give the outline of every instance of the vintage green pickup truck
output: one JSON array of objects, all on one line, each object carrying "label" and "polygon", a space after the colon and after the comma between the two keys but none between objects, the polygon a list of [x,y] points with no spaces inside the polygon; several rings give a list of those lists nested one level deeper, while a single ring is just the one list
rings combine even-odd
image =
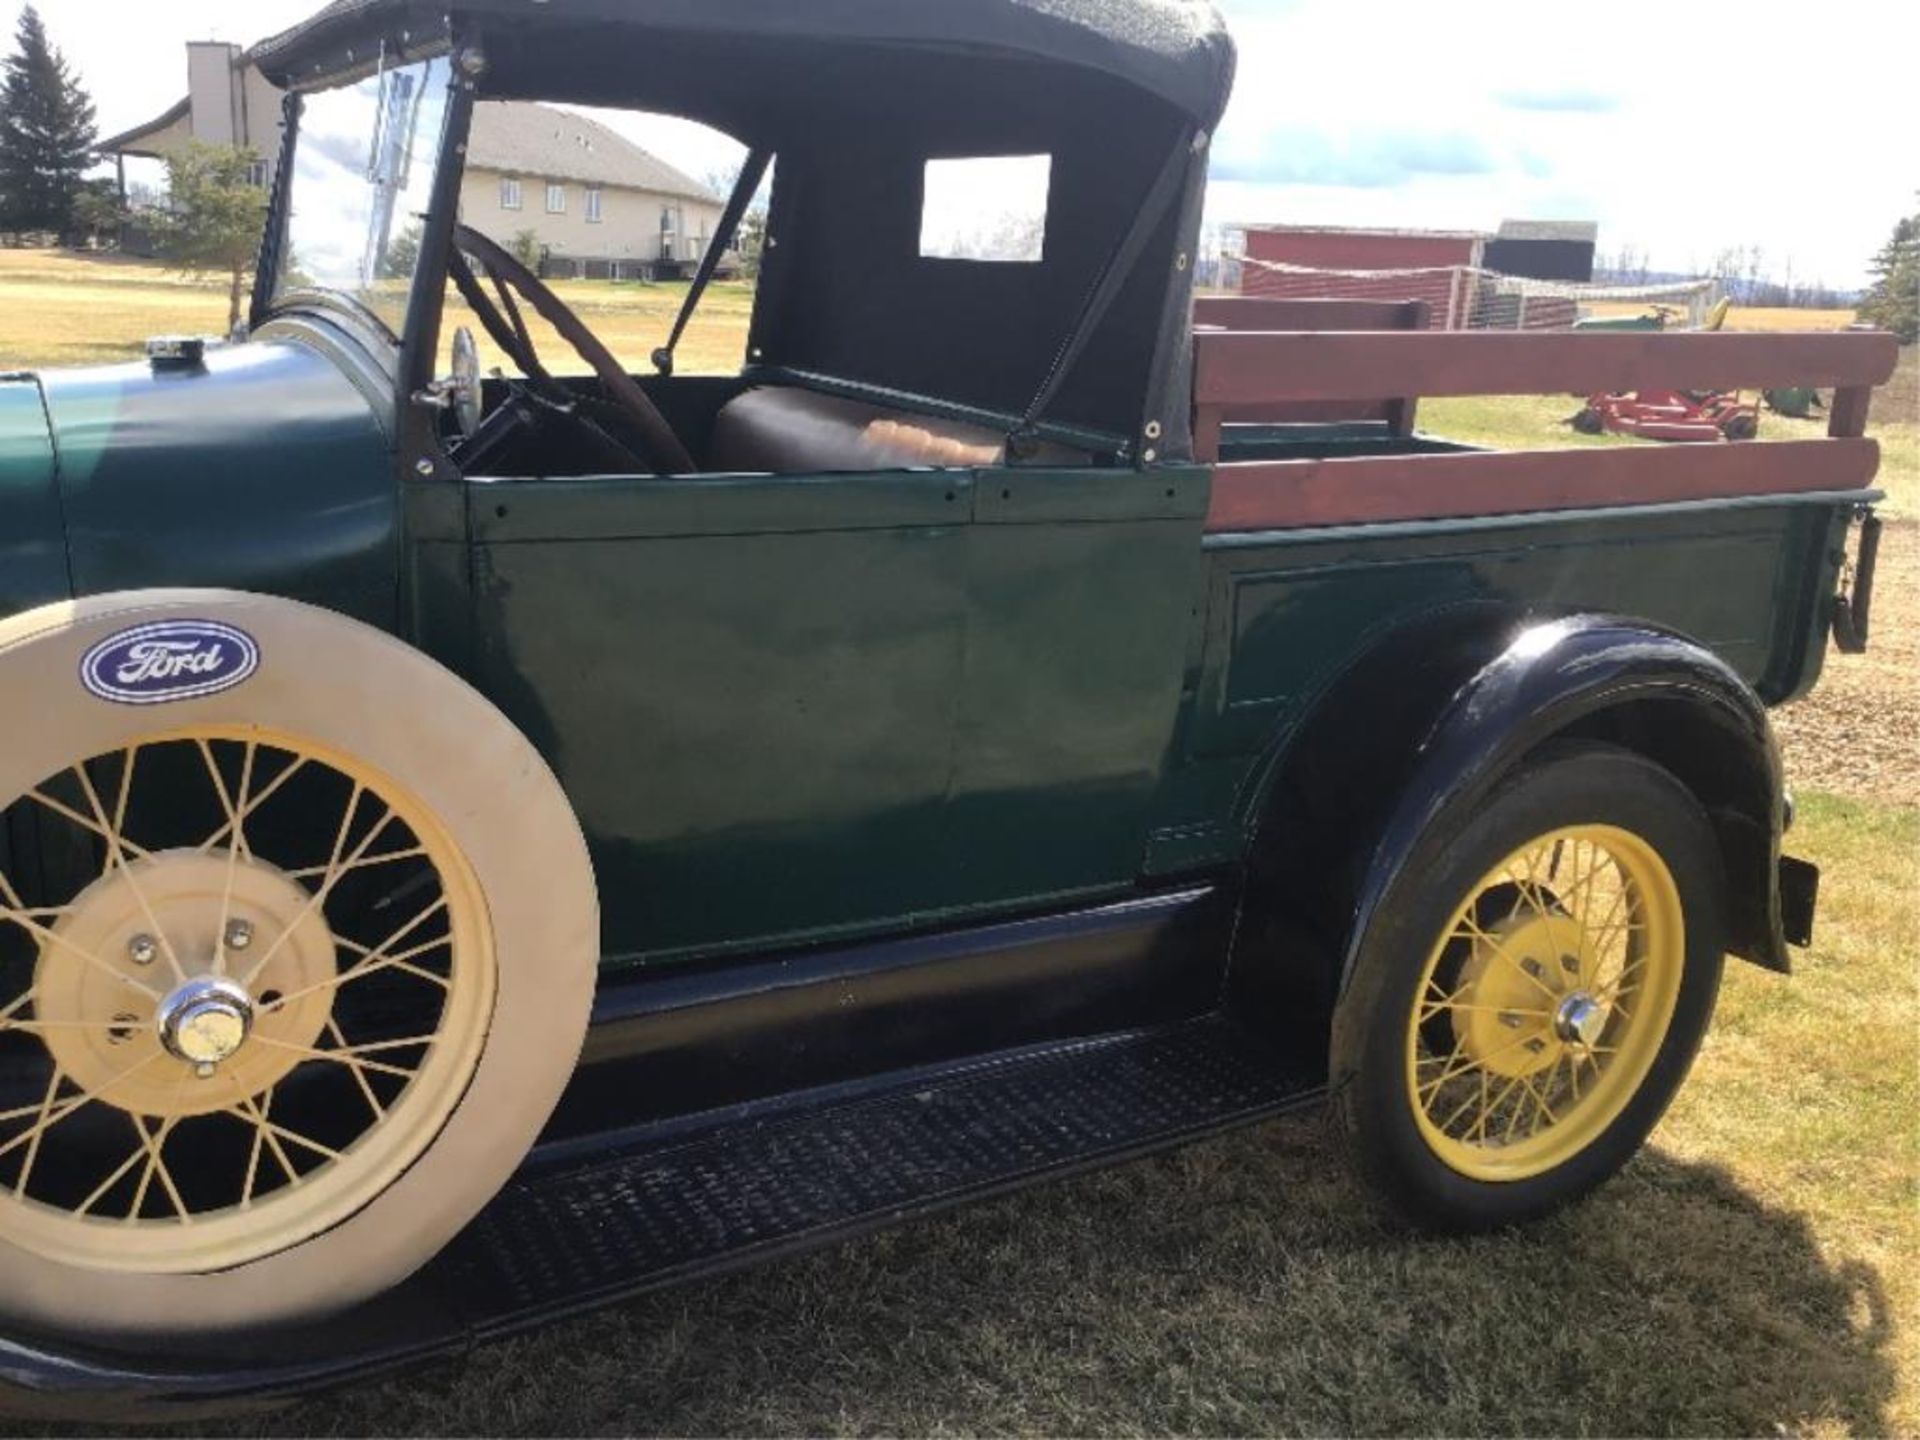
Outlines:
[{"label": "vintage green pickup truck", "polygon": [[[1780,971],[1812,927],[1816,875],[1780,851],[1790,813],[1766,712],[1814,684],[1829,634],[1865,643],[1876,463],[1866,404],[1896,358],[1888,335],[1435,334],[1417,306],[1194,298],[1200,203],[1235,56],[1215,13],[1191,0],[435,0],[341,0],[251,58],[289,97],[248,339],[155,344],[147,363],[0,379],[0,1387],[37,1412],[139,1413],[282,1396],[431,1356],[595,1304],[1331,1099],[1366,1185],[1416,1224],[1463,1231],[1520,1222],[1580,1196],[1634,1154],[1678,1087],[1712,1013],[1724,951]],[[704,121],[750,152],[684,316],[644,377],[630,374],[542,280],[458,213],[473,107],[501,98],[640,108]],[[1793,384],[1834,388],[1830,439],[1492,454],[1421,434],[1413,397]],[[767,175],[772,203],[745,367],[728,377],[675,376],[674,345]],[[513,363],[483,378],[471,322]]]}]

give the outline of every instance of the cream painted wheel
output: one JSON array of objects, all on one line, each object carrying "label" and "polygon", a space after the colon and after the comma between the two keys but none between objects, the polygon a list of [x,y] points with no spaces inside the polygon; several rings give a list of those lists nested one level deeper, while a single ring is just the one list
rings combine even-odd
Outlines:
[{"label": "cream painted wheel", "polygon": [[[584,1032],[597,958],[597,915],[584,843],[557,783],[521,735],[465,684],[391,638],[318,610],[257,597],[180,593],[111,597],[0,624],[0,697],[24,722],[0,760],[0,1316],[82,1333],[187,1333],[317,1316],[387,1288],[429,1258],[492,1196],[530,1146],[571,1072]],[[211,650],[226,633],[255,648],[254,666],[227,685],[186,668],[154,699],[132,663],[82,684],[97,656],[156,625]]]},{"label": "cream painted wheel", "polygon": [[77,841],[100,854],[100,872],[62,904],[60,876],[32,907],[0,867],[0,918],[38,951],[25,985],[0,981],[0,1047],[11,1092],[41,1092],[0,1116],[0,1226],[14,1244],[79,1267],[176,1273],[231,1268],[307,1241],[362,1208],[426,1151],[469,1082],[495,1011],[491,936],[471,873],[444,826],[397,781],[315,742],[263,730],[206,727],[156,734],[111,754],[89,757],[27,790],[22,806],[46,848]]}]

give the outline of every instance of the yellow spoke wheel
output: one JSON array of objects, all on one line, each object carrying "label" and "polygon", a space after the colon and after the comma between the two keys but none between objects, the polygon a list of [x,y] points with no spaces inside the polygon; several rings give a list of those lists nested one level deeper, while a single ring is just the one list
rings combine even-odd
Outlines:
[{"label": "yellow spoke wheel", "polygon": [[1614,826],[1584,825],[1553,831],[1515,850],[1485,874],[1460,906],[1428,956],[1406,1032],[1406,1085],[1418,1127],[1437,1156],[1465,1176],[1492,1181],[1523,1179],[1558,1167],[1588,1147],[1623,1111],[1655,1062],[1677,1004],[1685,956],[1685,926],[1678,888],[1665,863],[1646,841]]},{"label": "yellow spoke wheel", "polygon": [[1419,1225],[1445,1231],[1484,1231],[1537,1218],[1589,1191],[1631,1159],[1671,1101],[1710,1022],[1722,964],[1726,861],[1704,808],[1675,775],[1633,752],[1600,743],[1555,743],[1489,786],[1441,810],[1397,864],[1354,944],[1352,967],[1333,1018],[1330,1065],[1335,1107],[1359,1174],[1390,1209]]}]

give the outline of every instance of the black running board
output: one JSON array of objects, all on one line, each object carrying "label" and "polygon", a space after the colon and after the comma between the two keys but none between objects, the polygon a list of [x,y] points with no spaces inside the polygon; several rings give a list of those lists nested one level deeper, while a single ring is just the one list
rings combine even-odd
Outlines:
[{"label": "black running board", "polygon": [[27,1404],[35,1416],[148,1419],[207,1414],[230,1405],[278,1400],[385,1373],[657,1288],[789,1255],[1056,1176],[1121,1161],[1264,1118],[1318,1098],[1318,1085],[1287,1074],[1263,1046],[1223,1019],[1206,1019],[1158,1032],[1106,1038],[986,1062],[776,1115],[737,1115],[641,1148],[524,1172],[439,1259],[393,1294],[317,1327],[255,1337],[223,1337],[202,1356],[137,1357],[0,1339],[0,1409]]}]

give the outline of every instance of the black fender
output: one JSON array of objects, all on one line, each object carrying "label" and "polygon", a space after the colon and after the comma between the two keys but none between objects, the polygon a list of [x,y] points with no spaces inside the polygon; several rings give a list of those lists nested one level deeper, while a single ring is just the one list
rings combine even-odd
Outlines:
[{"label": "black fender", "polygon": [[1681,634],[1636,619],[1590,614],[1533,622],[1490,607],[1470,606],[1439,613],[1384,638],[1322,693],[1304,720],[1276,745],[1249,808],[1258,820],[1232,974],[1237,999],[1279,1015],[1325,1017],[1345,985],[1361,938],[1437,817],[1454,805],[1473,805],[1539,747],[1559,739],[1589,739],[1622,745],[1663,765],[1694,793],[1713,824],[1723,859],[1729,951],[1772,970],[1789,970],[1779,875],[1785,808],[1780,757],[1763,701],[1727,662]]}]

